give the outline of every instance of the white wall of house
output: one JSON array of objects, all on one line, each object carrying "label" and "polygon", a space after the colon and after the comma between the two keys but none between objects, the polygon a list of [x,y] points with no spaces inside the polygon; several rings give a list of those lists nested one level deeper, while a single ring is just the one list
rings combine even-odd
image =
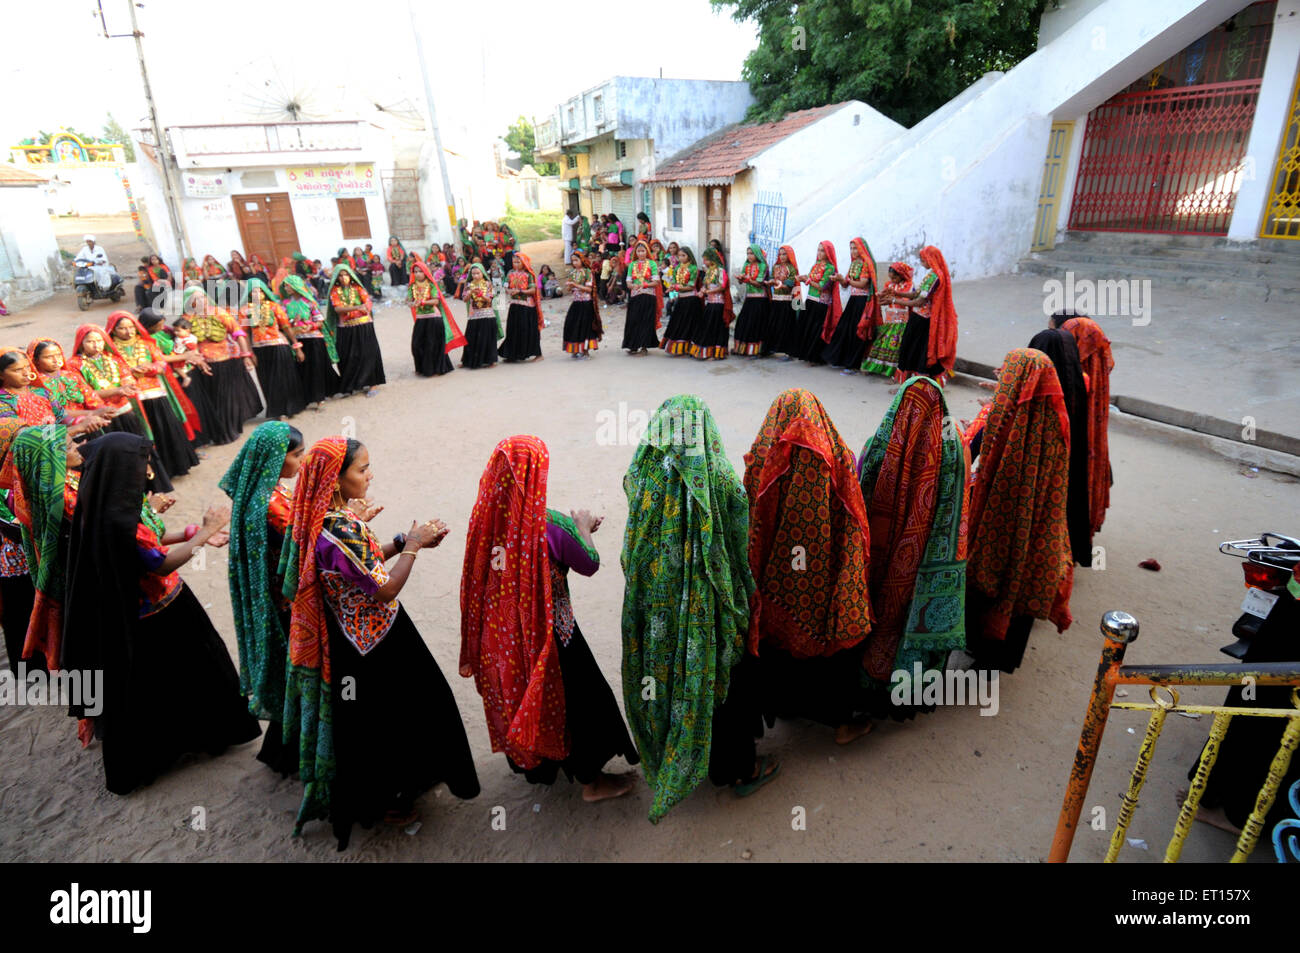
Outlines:
[{"label": "white wall of house", "polygon": [[56,214],[90,216],[122,214],[130,210],[120,176],[125,173],[129,178],[134,167],[109,165],[62,169],[55,164],[42,169],[41,173],[50,176],[53,196],[50,206]]},{"label": "white wall of house", "polygon": [[896,139],[891,148],[867,157],[844,178],[862,184],[845,189],[839,182],[841,199],[790,237],[801,258],[826,237],[839,244],[858,234],[865,236],[878,258],[914,257],[920,246],[931,242],[943,250],[955,278],[967,279],[1011,272],[1029,247],[1051,120],[1078,118],[1119,91],[1145,70],[1167,59],[1244,7],[1248,0],[1149,0],[1139,5],[1123,0],[1108,0],[1095,6],[1007,74],[989,79]]},{"label": "white wall of house", "polygon": [[706,227],[705,189],[701,187],[686,186],[680,188],[681,201],[681,227],[672,227],[671,206],[672,188],[658,188],[654,189],[654,208],[652,219],[655,234],[666,244],[673,241],[691,247],[698,260],[706,243],[702,240]]},{"label": "white wall of house", "polygon": [[0,257],[0,298],[11,304],[18,293],[29,293],[36,300],[49,296],[56,283],[66,283],[70,273],[61,262],[56,239],[47,209],[47,201],[44,183],[35,182],[30,185],[0,185],[0,243],[3,253]]}]

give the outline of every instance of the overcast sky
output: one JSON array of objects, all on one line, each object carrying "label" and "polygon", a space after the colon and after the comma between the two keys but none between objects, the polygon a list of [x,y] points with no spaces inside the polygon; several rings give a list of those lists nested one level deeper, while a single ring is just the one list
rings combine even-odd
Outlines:
[{"label": "overcast sky", "polygon": [[[372,119],[375,102],[396,116],[418,121],[423,105],[423,89],[406,0],[213,0],[149,0],[137,8],[151,82],[162,122],[171,125],[255,120],[259,112],[295,96],[310,118],[331,118],[340,111]],[[545,117],[555,104],[616,74],[738,80],[745,55],[755,46],[756,28],[713,13],[707,0],[663,0],[576,5],[591,12],[575,23],[574,4],[513,0],[491,2],[419,0],[415,4],[444,139],[461,134],[499,136],[516,116]],[[7,42],[0,68],[7,94],[0,118],[3,152],[23,138],[66,125],[98,134],[109,111],[128,129],[147,123],[140,73],[132,39],[104,39],[96,0],[48,0],[24,3],[4,0],[2,19]],[[102,0],[110,33],[130,33],[127,0]]]}]

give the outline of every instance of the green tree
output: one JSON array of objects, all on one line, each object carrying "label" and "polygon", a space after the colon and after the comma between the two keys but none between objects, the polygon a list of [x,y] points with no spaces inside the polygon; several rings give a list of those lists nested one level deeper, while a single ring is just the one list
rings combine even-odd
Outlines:
[{"label": "green tree", "polygon": [[535,137],[532,123],[526,117],[521,115],[516,122],[511,125],[503,139],[507,146],[519,155],[524,164],[533,165],[539,175],[559,175],[558,163],[536,162],[534,154],[535,148]]},{"label": "green tree", "polygon": [[103,139],[121,144],[124,148],[126,162],[135,162],[135,154],[132,139],[110,112],[103,128]]},{"label": "green tree", "polygon": [[852,99],[862,100],[905,127],[914,125],[990,70],[1008,70],[1036,49],[1038,21],[1048,0],[722,0],[710,0],[716,10],[729,10],[736,21],[752,21],[758,25],[758,46],[746,59],[742,73],[756,100],[746,118],[770,122],[789,112]]}]

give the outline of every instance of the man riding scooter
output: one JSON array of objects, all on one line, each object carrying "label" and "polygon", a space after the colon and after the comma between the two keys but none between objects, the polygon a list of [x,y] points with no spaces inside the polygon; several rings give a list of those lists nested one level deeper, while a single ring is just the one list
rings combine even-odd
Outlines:
[{"label": "man riding scooter", "polygon": [[88,308],[91,299],[112,298],[115,302],[125,295],[121,288],[122,280],[110,263],[106,251],[98,245],[93,235],[85,235],[83,245],[74,260],[78,270],[74,283],[78,296],[78,305],[81,310]]}]

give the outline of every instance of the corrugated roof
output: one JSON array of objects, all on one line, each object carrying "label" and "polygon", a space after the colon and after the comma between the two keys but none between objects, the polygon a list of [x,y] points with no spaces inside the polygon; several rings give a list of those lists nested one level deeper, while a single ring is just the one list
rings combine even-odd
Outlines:
[{"label": "corrugated roof", "polygon": [[735,175],[747,168],[749,160],[771,146],[845,106],[845,102],[789,113],[777,121],[765,123],[733,124],[703,139],[659,164],[656,173],[643,181],[647,183],[682,185],[705,185],[730,183]]},{"label": "corrugated roof", "polygon": [[30,186],[43,184],[49,180],[45,177],[40,175],[6,162],[0,162],[0,185],[11,186]]}]

